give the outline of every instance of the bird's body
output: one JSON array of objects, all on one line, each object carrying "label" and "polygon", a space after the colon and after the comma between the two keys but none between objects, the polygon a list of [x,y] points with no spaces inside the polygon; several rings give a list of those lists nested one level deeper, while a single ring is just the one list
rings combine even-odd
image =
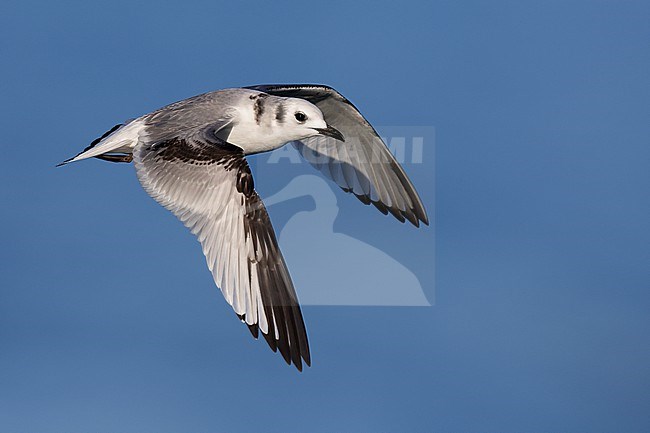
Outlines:
[{"label": "bird's body", "polygon": [[173,213],[198,237],[214,280],[228,302],[257,339],[260,330],[274,352],[279,349],[285,360],[301,370],[303,361],[309,366],[311,361],[304,322],[288,270],[279,250],[273,229],[261,199],[254,190],[253,178],[244,155],[270,151],[292,141],[299,149],[307,149],[321,157],[310,162],[345,190],[354,194],[365,204],[372,204],[385,214],[389,212],[402,222],[408,220],[418,227],[420,221],[429,224],[425,210],[413,186],[372,127],[348,100],[329,87],[310,85],[272,85],[215,91],[177,102],[113,128],[65,164],[93,157],[116,162],[134,162],[138,178],[146,191],[157,201]]},{"label": "bird's body", "polygon": [[304,138],[311,131],[301,131],[297,128],[290,130],[281,127],[288,121],[287,116],[298,111],[303,112],[317,123],[315,127],[326,128],[325,122],[313,116],[320,113],[317,107],[305,100],[273,96],[259,91],[246,89],[226,89],[200,95],[177,102],[128,122],[105,137],[96,146],[81,153],[67,162],[72,162],[108,153],[132,153],[136,145],[141,142],[157,142],[180,135],[188,135],[199,129],[209,127],[213,128],[218,138],[242,149],[245,155],[274,150],[292,140]]}]

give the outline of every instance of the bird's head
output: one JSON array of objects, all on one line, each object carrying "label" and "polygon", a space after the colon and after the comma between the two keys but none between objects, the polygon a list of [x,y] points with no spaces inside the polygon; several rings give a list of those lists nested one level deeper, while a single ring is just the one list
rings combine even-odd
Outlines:
[{"label": "bird's head", "polygon": [[287,134],[291,136],[289,141],[298,140],[320,135],[334,138],[341,141],[345,141],[344,136],[335,128],[327,124],[321,111],[317,106],[305,100],[297,98],[283,98],[276,112],[276,120],[282,127]]},{"label": "bird's head", "polygon": [[343,135],[335,128],[327,124],[321,111],[317,106],[303,99],[295,98],[279,97],[252,91],[248,98],[249,105],[245,104],[239,107],[237,120],[228,131],[228,136],[222,138],[243,149],[246,154],[252,154],[272,150],[292,141],[297,141],[316,136],[326,136],[345,142]]}]

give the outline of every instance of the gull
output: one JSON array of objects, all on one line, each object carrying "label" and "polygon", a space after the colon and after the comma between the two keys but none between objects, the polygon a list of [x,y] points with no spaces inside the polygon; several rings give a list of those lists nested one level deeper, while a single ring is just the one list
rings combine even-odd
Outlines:
[{"label": "gull", "polygon": [[303,364],[312,365],[306,329],[295,290],[264,204],[256,191],[246,156],[273,150],[291,142],[308,161],[345,191],[354,195],[365,204],[371,204],[384,214],[390,213],[401,222],[408,221],[417,227],[429,223],[425,209],[412,183],[375,130],[351,102],[328,85],[261,85],[220,90],[188,98],[113,127],[76,156],[65,161],[61,165],[94,157],[105,161],[134,163],[137,177],[145,191],[156,201],[174,214],[198,238],[214,281],[239,318],[257,340],[260,332],[274,353],[279,351],[286,363],[302,371]]}]

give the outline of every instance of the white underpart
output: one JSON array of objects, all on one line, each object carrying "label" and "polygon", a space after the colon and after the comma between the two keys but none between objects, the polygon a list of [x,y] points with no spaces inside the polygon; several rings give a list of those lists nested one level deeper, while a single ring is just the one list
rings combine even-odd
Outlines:
[{"label": "white underpart", "polygon": [[106,137],[99,143],[90,149],[73,158],[70,162],[77,161],[112,152],[125,153],[131,153],[144,132],[145,124],[143,118],[137,118],[124,125]]},{"label": "white underpart", "polygon": [[[270,318],[266,318],[257,268],[261,253],[269,247],[263,246],[257,251],[254,247],[254,241],[246,231],[244,223],[246,208],[243,195],[236,190],[237,171],[218,169],[213,166],[188,164],[181,161],[159,161],[145,144],[134,148],[134,161],[138,178],[147,192],[157,201],[177,216],[191,231],[201,243],[208,267],[224,297],[238,315],[244,315],[247,325],[258,324],[260,330],[265,334],[269,333]],[[251,272],[247,271],[250,262]]]}]

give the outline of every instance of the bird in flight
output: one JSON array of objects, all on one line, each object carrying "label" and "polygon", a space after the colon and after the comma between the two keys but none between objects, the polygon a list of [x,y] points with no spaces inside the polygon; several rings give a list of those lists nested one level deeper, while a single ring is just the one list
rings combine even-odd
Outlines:
[{"label": "bird in flight", "polygon": [[402,223],[407,220],[416,226],[429,223],[425,209],[410,180],[374,129],[352,103],[331,87],[319,85],[260,85],[215,91],[188,98],[113,127],[76,156],[65,161],[61,165],[93,157],[112,162],[134,163],[138,179],[148,194],[182,221],[198,239],[215,282],[228,302],[256,339],[261,333],[273,351],[279,351],[286,362],[301,371],[303,363],[312,365],[306,330],[296,293],[265,207],[256,191],[246,155],[270,151],[291,142],[307,160],[346,192],[352,193],[365,204],[371,204],[384,214],[390,213]]}]

